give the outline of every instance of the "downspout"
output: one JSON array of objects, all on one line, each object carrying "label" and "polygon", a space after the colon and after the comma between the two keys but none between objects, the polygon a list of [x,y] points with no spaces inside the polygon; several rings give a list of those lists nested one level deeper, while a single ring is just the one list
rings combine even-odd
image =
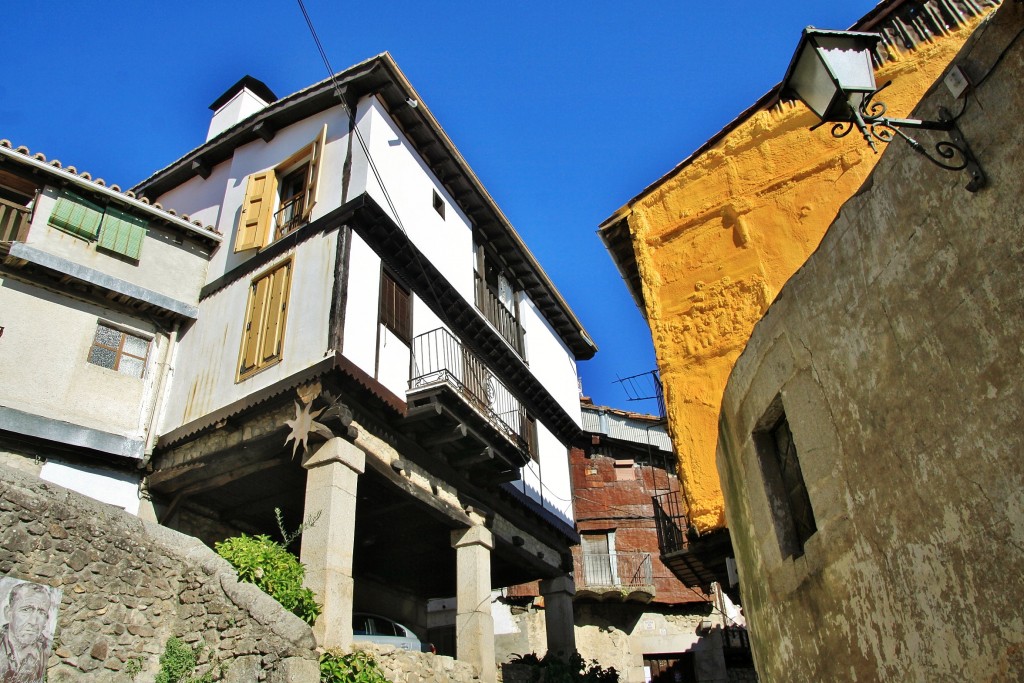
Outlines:
[{"label": "downspout", "polygon": [[148,469],[151,461],[157,437],[156,420],[162,416],[162,412],[169,386],[168,377],[173,374],[173,362],[176,357],[178,335],[181,322],[176,320],[168,335],[168,344],[164,351],[160,366],[159,374],[155,391],[155,398],[149,415],[143,460],[139,464],[139,469]]}]

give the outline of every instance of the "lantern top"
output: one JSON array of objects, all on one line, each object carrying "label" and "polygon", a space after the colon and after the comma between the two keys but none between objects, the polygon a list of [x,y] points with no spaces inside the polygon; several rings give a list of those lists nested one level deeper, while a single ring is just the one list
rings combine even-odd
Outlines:
[{"label": "lantern top", "polygon": [[824,121],[849,121],[852,115],[851,107],[856,108],[864,98],[876,91],[872,53],[881,38],[877,33],[825,30],[808,27],[803,30],[800,42],[783,80],[780,92],[782,96],[799,98]]}]

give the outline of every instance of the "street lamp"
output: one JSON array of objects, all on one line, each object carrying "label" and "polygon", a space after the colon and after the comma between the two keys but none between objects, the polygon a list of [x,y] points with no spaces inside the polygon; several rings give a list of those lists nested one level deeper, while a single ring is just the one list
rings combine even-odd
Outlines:
[{"label": "street lamp", "polygon": [[[985,177],[962,137],[950,113],[942,107],[938,121],[886,117],[886,104],[872,99],[891,82],[876,88],[872,55],[882,36],[875,33],[821,30],[809,27],[804,30],[799,44],[781,85],[780,95],[785,98],[799,98],[822,120],[813,129],[826,123],[832,123],[831,134],[839,139],[857,128],[871,148],[877,153],[876,141],[888,143],[896,136],[903,138],[915,150],[940,167],[950,170],[967,170],[971,177],[966,187],[973,192],[985,185]],[[935,146],[936,157],[929,153],[922,144],[905,133],[902,128],[949,131],[952,141],[940,141]]]}]

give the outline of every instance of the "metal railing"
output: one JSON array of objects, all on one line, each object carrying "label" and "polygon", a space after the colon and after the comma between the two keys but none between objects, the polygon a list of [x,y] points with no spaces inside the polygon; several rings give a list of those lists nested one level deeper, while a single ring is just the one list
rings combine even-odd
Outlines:
[{"label": "metal railing", "polygon": [[528,425],[526,409],[490,371],[482,360],[466,347],[447,329],[439,328],[412,338],[412,366],[410,384],[410,392],[444,383],[458,393],[463,399],[522,450],[528,452]]},{"label": "metal railing", "polygon": [[682,509],[680,494],[677,490],[652,497],[655,521],[658,535],[660,552],[663,556],[684,549],[686,545],[686,530],[688,526],[688,520]]},{"label": "metal railing", "polygon": [[521,357],[523,352],[519,325],[515,317],[487,285],[479,273],[475,273],[475,304],[485,317]]},{"label": "metal railing", "polygon": [[577,589],[620,590],[632,590],[643,589],[653,592],[653,568],[651,554],[640,552],[617,552],[613,553],[582,553],[574,558],[575,580]]},{"label": "metal railing", "polygon": [[0,198],[0,242],[22,241],[26,238],[30,208]]},{"label": "metal railing", "polygon": [[275,234],[275,239],[279,239],[300,227],[303,223],[304,197],[304,193],[299,193],[281,203],[281,206],[275,214],[276,229]]}]

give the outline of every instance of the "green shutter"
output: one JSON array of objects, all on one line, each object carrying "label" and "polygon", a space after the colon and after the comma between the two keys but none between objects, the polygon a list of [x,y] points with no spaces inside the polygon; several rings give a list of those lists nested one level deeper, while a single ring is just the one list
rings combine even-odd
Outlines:
[{"label": "green shutter", "polygon": [[146,221],[130,214],[111,207],[107,207],[102,223],[97,246],[126,256],[133,259],[138,260],[140,256],[143,239],[146,233]]},{"label": "green shutter", "polygon": [[47,222],[54,227],[90,240],[95,239],[97,235],[103,215],[102,208],[71,192],[62,191],[58,197],[52,213]]}]

